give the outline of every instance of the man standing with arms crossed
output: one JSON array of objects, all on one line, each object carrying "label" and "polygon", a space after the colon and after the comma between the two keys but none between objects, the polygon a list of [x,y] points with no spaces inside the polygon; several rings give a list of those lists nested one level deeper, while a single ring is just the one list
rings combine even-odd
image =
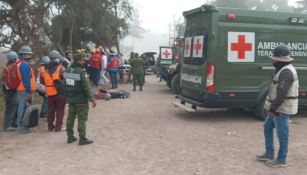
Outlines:
[{"label": "man standing with arms crossed", "polygon": [[67,120],[66,124],[67,128],[66,129],[68,138],[67,141],[68,144],[75,142],[77,139],[73,133],[74,121],[77,115],[78,123],[79,141],[79,145],[84,145],[93,143],[93,141],[86,138],[86,122],[88,118],[89,105],[88,102],[92,102],[93,109],[97,105],[91,93],[90,88],[91,90],[89,79],[87,74],[83,66],[85,62],[86,54],[79,54],[74,57],[74,61],[70,68],[67,69],[64,74],[66,90],[67,97],[67,101],[69,104],[69,108]]},{"label": "man standing with arms crossed", "polygon": [[[273,61],[273,65],[276,69],[276,73],[271,85],[265,104],[264,108],[268,111],[267,117],[264,123],[264,128],[265,144],[266,150],[264,154],[257,156],[257,160],[266,162],[266,166],[277,167],[283,167],[287,166],[286,161],[288,149],[289,131],[289,119],[290,115],[295,115],[298,111],[298,90],[299,86],[297,72],[292,64],[293,58],[290,57],[290,52],[287,46],[281,45],[274,48],[274,55],[270,57]],[[277,158],[274,160],[274,135],[273,131],[275,127],[276,129],[280,147]]]}]

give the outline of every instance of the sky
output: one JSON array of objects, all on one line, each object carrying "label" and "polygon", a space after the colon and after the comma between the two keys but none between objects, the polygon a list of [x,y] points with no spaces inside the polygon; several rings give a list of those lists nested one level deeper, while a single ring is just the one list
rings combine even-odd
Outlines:
[{"label": "sky", "polygon": [[205,0],[133,0],[133,5],[138,9],[141,25],[146,31],[143,35],[143,39],[135,39],[133,42],[133,39],[129,37],[125,39],[123,43],[126,45],[134,46],[134,51],[141,53],[148,51],[159,51],[159,46],[163,45],[167,46],[169,39],[169,25],[176,19],[182,17],[182,12],[197,8],[204,4]]},{"label": "sky", "polygon": [[[183,18],[182,13],[189,10],[200,7],[202,5],[207,1],[205,0],[131,0],[135,8],[138,9],[141,25],[146,31],[143,35],[143,39],[134,39],[128,36],[123,42],[124,45],[128,45],[134,49],[132,50],[141,53],[149,51],[158,51],[160,46],[167,46],[169,41],[169,25],[173,23],[174,19]],[[292,4],[295,0],[289,0],[289,3]],[[210,5],[211,0],[208,0]]]},{"label": "sky", "polygon": [[173,18],[177,18],[182,17],[182,12],[185,11],[195,8],[199,7],[204,4],[205,0],[133,0],[133,1],[135,5],[138,9],[140,17],[140,19],[142,22],[143,27],[144,27],[153,31],[160,32],[168,32],[168,26],[173,20]]}]

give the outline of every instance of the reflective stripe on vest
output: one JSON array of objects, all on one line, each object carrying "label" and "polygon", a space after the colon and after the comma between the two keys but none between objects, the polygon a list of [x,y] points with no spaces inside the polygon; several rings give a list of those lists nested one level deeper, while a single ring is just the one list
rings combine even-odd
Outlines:
[{"label": "reflective stripe on vest", "polygon": [[[29,64],[23,61],[19,61],[18,63],[17,61],[17,74],[20,79],[21,80],[22,80],[17,88],[18,91],[24,91],[26,90],[23,82],[22,76],[20,71],[20,67],[21,63],[24,63]],[[33,68],[29,65],[31,71],[30,80],[31,90],[32,92],[36,90],[36,86],[35,75]]]},{"label": "reflective stripe on vest", "polygon": [[45,67],[42,68],[42,72],[41,73],[42,77],[44,80],[44,81],[46,88],[46,92],[47,96],[54,96],[58,94],[58,93],[54,84],[54,80],[59,80],[60,78],[60,73],[61,65],[58,65],[57,69],[56,70],[53,74],[51,74],[47,72]]},{"label": "reflective stripe on vest", "polygon": [[290,64],[288,65],[283,67],[282,69],[278,71],[273,80],[271,84],[270,90],[269,92],[264,106],[266,110],[270,110],[271,104],[273,102],[277,95],[278,80],[281,72],[286,69],[290,70],[292,72],[294,79],[294,81],[289,90],[286,97],[285,97],[284,101],[276,110],[276,112],[284,113],[289,115],[293,115],[297,113],[298,109],[299,83],[297,73],[295,69],[292,64]]}]

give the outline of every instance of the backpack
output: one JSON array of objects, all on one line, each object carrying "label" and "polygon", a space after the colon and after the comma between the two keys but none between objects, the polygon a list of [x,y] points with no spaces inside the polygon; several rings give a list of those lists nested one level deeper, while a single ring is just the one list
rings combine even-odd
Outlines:
[{"label": "backpack", "polygon": [[2,78],[5,84],[8,89],[17,89],[17,88],[19,85],[21,81],[18,76],[17,65],[16,63],[11,63],[13,64],[10,64],[5,67],[4,67],[2,75]]},{"label": "backpack", "polygon": [[109,92],[111,96],[112,99],[121,98],[123,99],[128,98],[130,97],[130,93],[124,90],[117,90],[119,91],[115,91]]}]

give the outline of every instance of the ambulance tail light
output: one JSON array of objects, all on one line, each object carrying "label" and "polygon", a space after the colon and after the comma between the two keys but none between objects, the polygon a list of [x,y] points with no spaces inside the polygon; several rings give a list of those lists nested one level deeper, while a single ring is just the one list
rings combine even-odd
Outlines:
[{"label": "ambulance tail light", "polygon": [[234,13],[228,13],[227,15],[227,19],[230,20],[235,20],[236,18],[236,14]]},{"label": "ambulance tail light", "polygon": [[211,64],[209,64],[207,65],[206,74],[206,92],[210,92],[210,93],[214,92],[215,88],[215,81],[214,83],[215,77],[215,65]]},{"label": "ambulance tail light", "polygon": [[176,61],[178,61],[180,58],[179,52],[176,52],[174,59]]}]

